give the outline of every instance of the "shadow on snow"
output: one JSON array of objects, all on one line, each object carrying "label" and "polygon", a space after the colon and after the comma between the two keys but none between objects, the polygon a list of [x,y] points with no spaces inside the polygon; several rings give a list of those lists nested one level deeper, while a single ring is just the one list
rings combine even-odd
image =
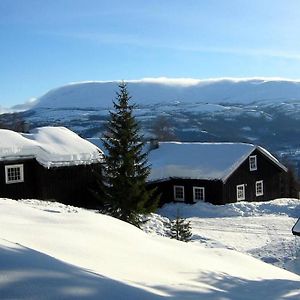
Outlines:
[{"label": "shadow on snow", "polygon": [[[262,299],[266,300],[283,299],[300,299],[300,281],[277,279],[264,279],[257,281],[233,277],[226,274],[202,273],[193,281],[189,281],[189,284],[181,287],[177,285],[173,288],[169,286],[145,286],[145,289],[136,287],[102,276],[63,262],[42,253],[36,251],[29,248],[18,246],[18,248],[1,246],[0,249],[0,294],[1,299],[30,299],[34,300],[43,299],[114,299],[142,300],[153,299],[200,299],[245,300]],[[146,289],[156,290],[160,295]],[[204,284],[205,288],[201,288],[198,284]]]}]

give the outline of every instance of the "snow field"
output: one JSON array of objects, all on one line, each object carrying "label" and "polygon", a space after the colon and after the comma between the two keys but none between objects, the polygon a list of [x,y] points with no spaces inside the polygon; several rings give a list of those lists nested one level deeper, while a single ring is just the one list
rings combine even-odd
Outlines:
[{"label": "snow field", "polygon": [[[191,222],[193,234],[193,242],[209,248],[214,248],[218,247],[232,249],[249,254],[264,261],[300,274],[300,239],[292,235],[291,229],[300,215],[300,201],[297,199],[279,199],[267,202],[241,202],[229,204],[221,206],[215,206],[208,203],[198,203],[194,205],[179,204],[171,205],[166,205],[158,212],[164,217],[175,218],[178,208],[181,216],[188,218]],[[162,235],[165,233],[161,230],[156,232]]]},{"label": "snow field", "polygon": [[[206,248],[200,243],[185,243],[154,235],[150,235],[130,225],[110,217],[95,212],[51,202],[33,201],[15,201],[7,199],[0,199],[0,294],[3,299],[40,299],[42,286],[47,299],[179,299],[300,299],[300,277],[294,274],[262,262],[239,252],[222,248]],[[156,228],[161,229],[162,225],[158,222]],[[152,218],[152,224],[156,221]]]}]

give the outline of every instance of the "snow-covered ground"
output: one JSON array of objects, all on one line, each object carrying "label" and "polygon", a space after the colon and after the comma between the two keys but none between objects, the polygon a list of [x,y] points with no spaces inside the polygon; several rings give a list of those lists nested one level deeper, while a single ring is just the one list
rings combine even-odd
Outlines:
[{"label": "snow-covered ground", "polygon": [[[222,218],[218,207],[215,216],[208,217],[212,207],[204,205],[203,231],[194,225],[199,224],[200,214],[191,218],[194,228],[194,243],[183,243],[153,234],[148,234],[130,225],[110,217],[95,212],[51,202],[45,202],[34,200],[17,201],[6,199],[0,199],[0,299],[114,299],[224,299],[300,299],[300,276],[271,265],[237,251],[225,248],[236,248],[242,235],[234,236],[238,225],[245,229],[246,225],[252,216],[241,216],[238,209],[224,207],[226,216]],[[205,234],[210,232],[209,226],[217,226],[217,221],[226,236],[225,226],[233,226],[226,247],[216,247],[208,248],[209,243],[205,241]],[[146,229],[154,226],[157,231],[162,230],[161,222],[163,218],[153,214]],[[267,222],[269,217],[280,217],[280,213],[275,215],[262,212],[256,212],[257,218],[262,217]],[[172,215],[176,210],[176,205],[163,207],[161,212]],[[282,200],[282,206],[289,206],[290,211],[295,209],[295,200]],[[191,217],[192,207],[182,206],[181,213]],[[282,220],[289,219],[290,224],[295,219],[286,214],[286,208],[282,208]],[[214,242],[226,245],[225,241],[216,236]],[[262,240],[257,233],[257,240],[252,239],[258,246]],[[200,205],[194,207],[195,212],[202,210]],[[216,219],[215,225],[204,222]],[[234,224],[234,218],[244,220]],[[232,219],[232,224],[225,224],[227,219]],[[212,237],[206,239],[213,241]],[[243,242],[245,248],[247,243]]]},{"label": "snow-covered ground", "polygon": [[300,200],[296,199],[278,199],[273,201],[257,203],[241,202],[218,206],[200,202],[194,205],[182,204],[167,204],[159,211],[160,215],[153,214],[151,220],[146,228],[148,232],[164,235],[162,221],[166,221],[162,216],[173,219],[176,215],[178,210],[181,216],[186,218],[191,222],[193,234],[193,243],[200,244],[210,248],[223,248],[232,249],[249,254],[264,261],[300,274],[300,237],[293,236],[291,230],[296,221],[300,216]]}]

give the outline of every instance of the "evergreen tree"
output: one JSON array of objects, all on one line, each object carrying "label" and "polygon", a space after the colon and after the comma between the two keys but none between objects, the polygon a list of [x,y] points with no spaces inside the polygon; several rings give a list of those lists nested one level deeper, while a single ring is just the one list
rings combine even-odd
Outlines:
[{"label": "evergreen tree", "polygon": [[138,215],[152,212],[157,208],[158,200],[153,197],[154,190],[150,191],[146,189],[146,179],[150,172],[149,166],[147,162],[147,154],[144,150],[144,144],[141,136],[139,132],[139,126],[133,115],[133,110],[136,106],[129,104],[130,97],[128,93],[126,84],[123,81],[119,86],[119,91],[114,102],[114,111],[110,112],[110,119],[107,125],[107,130],[104,136],[104,144],[106,155],[104,156],[105,164],[104,179],[105,177],[105,193],[104,197],[105,205],[105,211],[110,215],[130,223],[139,227],[142,222]]},{"label": "evergreen tree", "polygon": [[175,219],[166,224],[168,232],[168,236],[172,239],[176,239],[180,241],[189,242],[191,239],[192,235],[190,221],[187,221],[179,216],[179,211],[177,211],[177,214]]}]

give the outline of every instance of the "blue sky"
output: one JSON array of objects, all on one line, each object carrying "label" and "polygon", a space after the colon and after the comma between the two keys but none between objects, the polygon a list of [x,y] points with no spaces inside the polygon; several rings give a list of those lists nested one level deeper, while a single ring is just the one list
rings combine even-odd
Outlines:
[{"label": "blue sky", "polygon": [[0,106],[8,107],[41,95],[51,89],[70,82],[92,80],[140,79],[146,77],[184,77],[201,78],[232,77],[284,77],[294,79],[300,79],[300,0],[294,0],[177,0],[112,0],[106,1],[96,0],[0,0]]}]

